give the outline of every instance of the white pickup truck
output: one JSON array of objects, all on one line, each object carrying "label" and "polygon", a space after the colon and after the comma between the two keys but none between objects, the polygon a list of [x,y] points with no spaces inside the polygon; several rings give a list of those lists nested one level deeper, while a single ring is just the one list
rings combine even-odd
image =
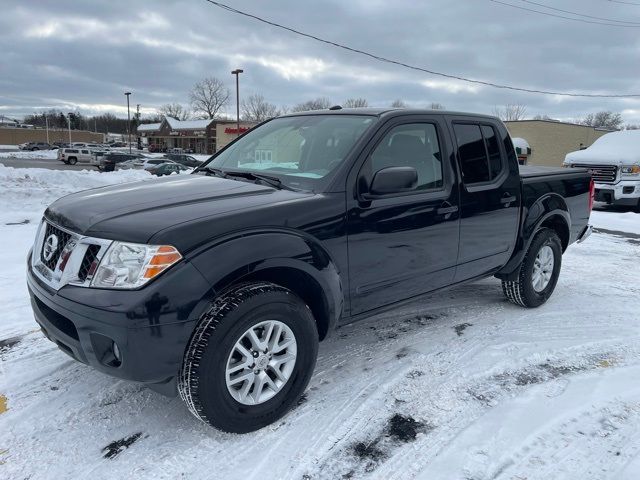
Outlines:
[{"label": "white pickup truck", "polygon": [[612,132],[601,137],[587,149],[573,152],[567,154],[563,166],[587,168],[595,181],[595,201],[604,202],[611,205],[630,206],[640,210],[640,130],[628,130],[626,131]]}]

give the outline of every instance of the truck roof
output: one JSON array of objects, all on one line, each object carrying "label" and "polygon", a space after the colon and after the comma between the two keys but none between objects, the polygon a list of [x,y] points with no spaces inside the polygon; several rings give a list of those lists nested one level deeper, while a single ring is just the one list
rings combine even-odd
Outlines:
[{"label": "truck roof", "polygon": [[438,110],[411,108],[390,108],[366,107],[364,108],[348,108],[315,110],[296,112],[283,115],[284,117],[306,115],[365,115],[383,117],[389,117],[405,115],[431,115],[433,114],[440,115],[468,116],[500,120],[493,115],[465,112],[461,112],[445,110]]}]

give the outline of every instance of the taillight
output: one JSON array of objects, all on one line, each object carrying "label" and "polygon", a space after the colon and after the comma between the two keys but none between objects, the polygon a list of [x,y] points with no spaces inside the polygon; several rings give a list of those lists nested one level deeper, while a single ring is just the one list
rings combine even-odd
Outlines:
[{"label": "taillight", "polygon": [[589,211],[591,211],[594,203],[595,193],[595,184],[593,178],[590,181],[589,201]]}]

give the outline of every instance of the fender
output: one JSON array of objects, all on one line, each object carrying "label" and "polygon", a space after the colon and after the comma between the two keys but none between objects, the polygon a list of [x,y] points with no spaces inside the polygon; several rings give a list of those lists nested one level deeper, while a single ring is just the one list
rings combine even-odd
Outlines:
[{"label": "fender", "polygon": [[[327,316],[324,320],[316,318],[317,321],[326,321],[327,325],[321,329],[321,338],[328,332],[332,331],[342,313],[344,296],[339,267],[328,251],[321,246],[319,241],[306,233],[294,229],[275,228],[266,230],[236,232],[216,239],[214,243],[201,247],[189,255],[189,260],[210,284],[211,288],[207,295],[207,300],[211,301],[221,292],[233,284],[257,278],[269,278],[269,272],[276,272],[281,277],[272,279],[295,291],[298,286],[297,281],[301,278],[312,280],[319,287],[322,300],[322,307]],[[293,281],[283,270],[290,273],[296,277]],[[314,313],[318,318],[318,311],[310,305]],[[237,263],[239,258],[243,259],[242,264]]]},{"label": "fender", "polygon": [[[495,276],[503,280],[513,280],[518,273],[518,269],[535,235],[544,223],[553,218],[559,218],[564,224],[568,232],[570,231],[571,219],[568,207],[565,200],[561,195],[554,193],[548,193],[540,198],[529,207],[523,206],[523,216],[518,237],[514,251],[510,259],[499,271]],[[566,244],[563,241],[563,251],[568,243],[568,238]]]}]

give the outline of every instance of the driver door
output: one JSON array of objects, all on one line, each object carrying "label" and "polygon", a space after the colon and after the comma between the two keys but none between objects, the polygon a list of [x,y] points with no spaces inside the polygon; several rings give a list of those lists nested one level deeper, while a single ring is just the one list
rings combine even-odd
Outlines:
[{"label": "driver door", "polygon": [[[455,179],[451,144],[448,136],[444,134],[446,127],[441,119],[435,116],[412,116],[410,120],[397,120],[377,135],[368,151],[364,151],[361,166],[355,179],[355,192],[347,198],[350,301],[351,315],[356,315],[437,289],[453,282],[458,252],[460,223],[458,189]],[[380,169],[394,167],[414,167],[419,175],[417,185],[413,190],[373,196],[370,192],[373,178]]]}]

